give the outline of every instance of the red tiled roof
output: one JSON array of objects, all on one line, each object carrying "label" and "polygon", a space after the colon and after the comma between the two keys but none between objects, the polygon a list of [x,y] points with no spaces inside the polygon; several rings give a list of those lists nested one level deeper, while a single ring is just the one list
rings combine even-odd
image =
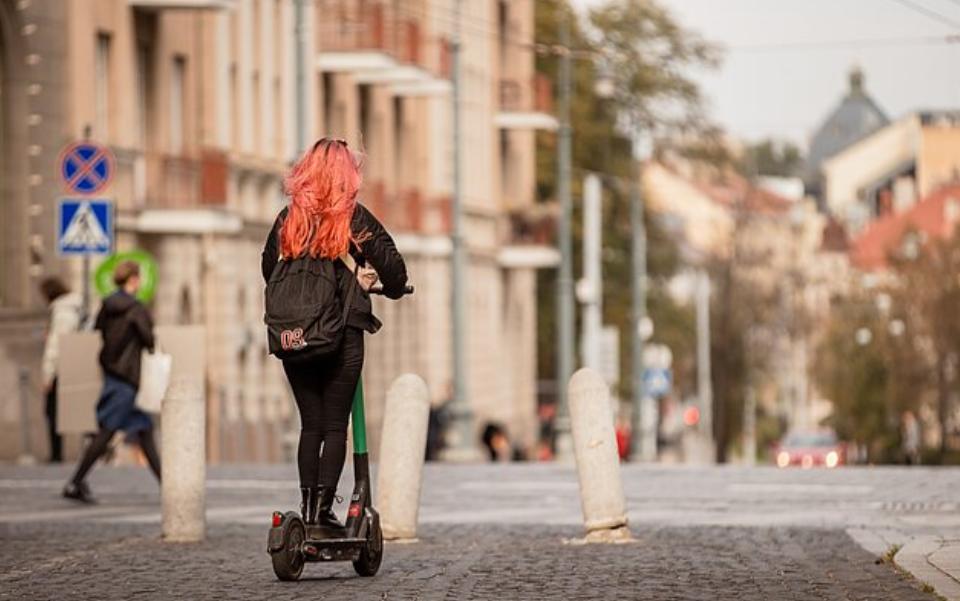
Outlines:
[{"label": "red tiled roof", "polygon": [[851,244],[851,262],[861,269],[869,271],[887,268],[889,254],[899,245],[904,235],[909,231],[918,231],[935,238],[947,238],[953,235],[957,224],[947,219],[946,210],[948,201],[960,202],[960,183],[944,186],[921,200],[910,209],[902,213],[883,217],[869,224],[865,229]]}]

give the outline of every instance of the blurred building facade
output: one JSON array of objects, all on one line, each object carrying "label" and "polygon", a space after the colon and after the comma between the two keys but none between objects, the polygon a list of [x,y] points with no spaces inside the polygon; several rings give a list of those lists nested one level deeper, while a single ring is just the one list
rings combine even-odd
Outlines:
[{"label": "blurred building facade", "polygon": [[944,185],[960,180],[960,111],[920,111],[909,115],[877,131],[835,155],[823,164],[826,207],[854,233],[859,232],[871,222],[879,218],[904,212],[913,207],[917,201]]},{"label": "blurred building facade", "polygon": [[[20,406],[16,393],[18,367],[27,366],[36,383],[45,317],[36,288],[39,277],[58,272],[80,289],[79,260],[61,260],[55,253],[55,200],[64,194],[55,173],[60,148],[90,131],[91,138],[112,147],[118,172],[107,195],[116,201],[118,249],[143,248],[155,255],[161,271],[153,308],[158,323],[203,323],[207,328],[208,457],[212,460],[277,461],[296,428],[295,412],[277,362],[265,354],[259,255],[266,232],[284,202],[281,177],[297,153],[297,127],[306,128],[308,144],[321,135],[341,136],[366,155],[363,200],[395,234],[418,294],[399,303],[376,302],[385,330],[369,339],[365,378],[374,451],[386,387],[399,374],[410,370],[425,376],[435,401],[444,400],[450,385],[450,219],[452,156],[450,64],[454,13],[451,2],[318,0],[305,2],[306,123],[296,124],[296,63],[294,3],[284,0],[103,0],[63,3],[52,0],[0,0],[1,102],[3,260],[0,294],[0,385],[3,389],[0,458],[19,452]],[[533,56],[522,42],[533,40],[533,1],[463,3],[462,149],[468,250],[468,392],[478,421],[504,421],[518,441],[532,444],[535,434],[535,270],[553,264],[555,257],[525,225],[534,202],[534,131],[551,125],[549,91],[534,79]],[[30,390],[34,447],[42,437],[42,410],[38,392]]]},{"label": "blurred building facade", "polygon": [[859,67],[854,67],[849,74],[849,90],[841,101],[811,136],[807,158],[803,170],[803,177],[806,193],[819,201],[821,208],[824,208],[824,180],[823,165],[827,160],[876,131],[888,125],[890,121],[885,113],[866,90],[864,74]]}]

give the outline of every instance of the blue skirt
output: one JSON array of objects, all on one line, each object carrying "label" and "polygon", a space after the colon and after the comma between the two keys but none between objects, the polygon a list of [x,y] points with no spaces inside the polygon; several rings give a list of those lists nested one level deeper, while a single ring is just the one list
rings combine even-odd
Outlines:
[{"label": "blue skirt", "polygon": [[153,428],[151,417],[135,406],[135,399],[137,391],[131,384],[104,373],[104,385],[96,409],[97,422],[100,428],[117,431],[122,430],[130,436]]}]

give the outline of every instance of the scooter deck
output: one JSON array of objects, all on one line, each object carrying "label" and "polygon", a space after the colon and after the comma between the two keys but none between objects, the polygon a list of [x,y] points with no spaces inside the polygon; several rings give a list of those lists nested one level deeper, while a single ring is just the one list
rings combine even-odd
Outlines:
[{"label": "scooter deck", "polygon": [[304,542],[302,548],[305,561],[351,561],[356,560],[367,541],[363,538],[329,538],[325,539],[311,539]]}]

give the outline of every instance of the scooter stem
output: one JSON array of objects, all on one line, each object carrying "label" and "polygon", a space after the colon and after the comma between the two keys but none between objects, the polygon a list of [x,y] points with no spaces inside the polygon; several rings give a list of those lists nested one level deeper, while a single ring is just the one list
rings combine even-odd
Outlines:
[{"label": "scooter stem", "polygon": [[365,421],[364,400],[362,377],[358,381],[355,391],[352,408],[352,425],[354,454],[367,454],[367,445]]}]

